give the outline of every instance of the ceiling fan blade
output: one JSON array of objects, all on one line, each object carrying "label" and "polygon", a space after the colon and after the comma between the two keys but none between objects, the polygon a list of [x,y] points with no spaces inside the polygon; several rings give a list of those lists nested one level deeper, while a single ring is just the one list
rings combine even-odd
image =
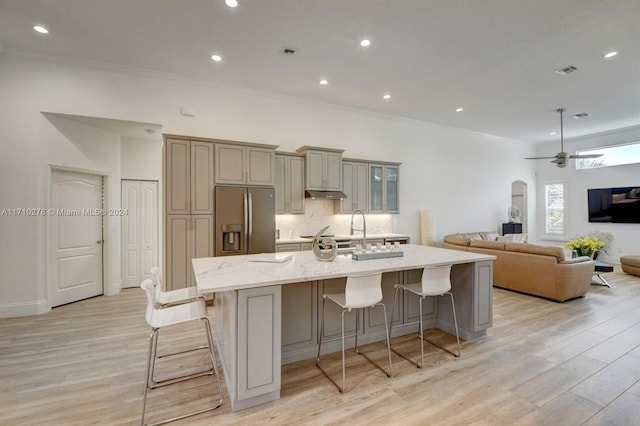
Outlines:
[{"label": "ceiling fan blade", "polygon": [[550,157],[528,157],[523,159],[531,159],[535,160],[542,159],[553,159],[557,158],[557,156],[554,156]]},{"label": "ceiling fan blade", "polygon": [[584,159],[597,158],[602,156],[604,154],[587,154],[583,155],[570,155],[569,158],[576,159]]}]

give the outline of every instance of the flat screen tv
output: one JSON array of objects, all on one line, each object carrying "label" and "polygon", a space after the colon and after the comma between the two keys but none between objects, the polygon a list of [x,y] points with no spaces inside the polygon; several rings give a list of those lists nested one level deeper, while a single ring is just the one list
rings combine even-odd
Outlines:
[{"label": "flat screen tv", "polygon": [[588,189],[588,206],[589,222],[637,223],[640,223],[640,186],[635,187],[602,188],[594,189]]}]

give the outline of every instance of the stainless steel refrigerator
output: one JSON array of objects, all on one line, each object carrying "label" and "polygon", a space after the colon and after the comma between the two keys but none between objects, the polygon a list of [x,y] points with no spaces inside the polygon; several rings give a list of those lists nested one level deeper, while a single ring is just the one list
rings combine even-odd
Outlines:
[{"label": "stainless steel refrigerator", "polygon": [[216,226],[216,256],[264,253],[275,253],[275,190],[271,188],[249,187],[231,187],[217,186],[215,190],[215,214],[214,218]]}]

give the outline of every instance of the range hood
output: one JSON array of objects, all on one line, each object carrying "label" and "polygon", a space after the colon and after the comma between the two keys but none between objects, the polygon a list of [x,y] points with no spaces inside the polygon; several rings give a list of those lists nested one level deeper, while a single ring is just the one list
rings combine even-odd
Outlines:
[{"label": "range hood", "polygon": [[348,197],[341,191],[329,191],[309,190],[305,190],[305,198],[320,199],[331,199],[336,200],[345,199]]}]

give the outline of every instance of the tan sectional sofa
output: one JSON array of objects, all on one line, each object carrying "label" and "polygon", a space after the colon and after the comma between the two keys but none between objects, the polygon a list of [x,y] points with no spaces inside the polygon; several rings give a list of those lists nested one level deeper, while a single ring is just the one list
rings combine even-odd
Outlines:
[{"label": "tan sectional sofa", "polygon": [[572,259],[565,259],[564,250],[559,247],[548,247],[531,244],[502,241],[497,241],[498,235],[494,232],[475,232],[463,234],[453,234],[445,237],[443,243],[444,248],[494,255],[498,258],[494,261],[494,286],[517,291],[562,302],[585,295],[590,287],[595,264],[589,257],[580,257]]}]

